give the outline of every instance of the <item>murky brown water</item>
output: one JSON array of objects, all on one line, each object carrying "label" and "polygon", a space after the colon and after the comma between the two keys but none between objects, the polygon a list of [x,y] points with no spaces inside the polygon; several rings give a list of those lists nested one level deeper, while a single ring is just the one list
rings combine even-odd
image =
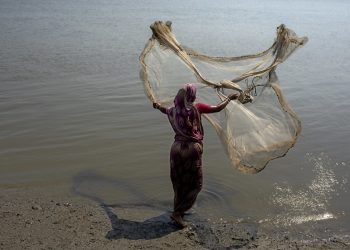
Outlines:
[{"label": "murky brown water", "polygon": [[154,110],[145,96],[139,76],[138,56],[150,34],[149,25],[155,20],[172,20],[175,33],[179,41],[207,54],[236,55],[258,52],[270,46],[275,35],[275,28],[283,22],[298,33],[309,37],[309,43],[278,68],[278,72],[286,97],[302,120],[303,131],[296,145],[284,158],[273,161],[264,171],[256,175],[246,175],[230,168],[220,143],[212,128],[205,121],[204,188],[199,197],[195,210],[210,217],[230,216],[248,217],[267,225],[294,225],[306,228],[325,221],[329,227],[350,232],[349,172],[350,104],[349,100],[350,36],[344,29],[350,25],[350,4],[346,1],[297,1],[286,3],[278,1],[211,1],[171,2],[116,1],[108,0],[95,3],[91,1],[38,1],[0,0],[0,187],[39,186],[43,187],[57,185],[71,186],[111,204],[149,204],[167,209],[171,208],[172,194],[169,172],[168,155],[173,136],[166,118]]}]

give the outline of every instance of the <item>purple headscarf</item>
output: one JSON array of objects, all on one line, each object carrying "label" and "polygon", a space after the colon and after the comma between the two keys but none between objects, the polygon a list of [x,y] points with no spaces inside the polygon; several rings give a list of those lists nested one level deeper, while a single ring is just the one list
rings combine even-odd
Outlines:
[{"label": "purple headscarf", "polygon": [[174,100],[174,106],[168,109],[167,114],[170,122],[176,135],[175,134],[175,139],[179,140],[194,141],[201,141],[203,138],[203,131],[200,114],[193,104],[196,98],[196,85],[189,83],[182,87],[178,92]]},{"label": "purple headscarf", "polygon": [[186,92],[186,102],[189,103],[193,104],[194,100],[195,102],[196,96],[196,87],[195,85],[191,83],[186,83],[188,84],[185,84],[184,88]]}]

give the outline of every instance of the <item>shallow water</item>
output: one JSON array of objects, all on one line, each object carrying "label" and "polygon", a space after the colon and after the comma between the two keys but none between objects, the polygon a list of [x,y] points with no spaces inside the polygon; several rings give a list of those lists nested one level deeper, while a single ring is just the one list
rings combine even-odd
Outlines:
[{"label": "shallow water", "polygon": [[298,34],[309,36],[309,43],[278,68],[278,73],[286,98],[302,120],[303,131],[296,145],[284,158],[273,161],[259,174],[247,175],[230,168],[222,147],[212,128],[205,121],[204,189],[199,196],[195,211],[210,217],[239,217],[250,218],[267,226],[294,226],[298,228],[326,228],[345,233],[350,232],[349,172],[350,104],[349,100],[350,36],[346,30],[350,23],[350,4],[346,1],[296,1],[285,3],[278,1],[193,1],[189,2],[131,1],[68,1],[0,0],[0,180],[0,188],[64,185],[97,200],[110,204],[147,204],[171,210],[172,194],[169,176],[168,155],[173,135],[166,118],[154,110],[145,96],[139,76],[138,57],[151,33],[149,27],[154,20],[172,20],[174,32],[180,42],[207,54],[218,55],[239,55],[259,52],[270,46],[275,36],[275,28],[283,22]]}]

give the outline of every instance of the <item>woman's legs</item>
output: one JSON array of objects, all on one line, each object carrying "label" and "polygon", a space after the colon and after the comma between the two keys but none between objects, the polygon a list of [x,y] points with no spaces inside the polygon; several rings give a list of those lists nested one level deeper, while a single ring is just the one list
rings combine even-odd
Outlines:
[{"label": "woman's legs", "polygon": [[198,194],[202,188],[202,171],[201,162],[202,148],[201,144],[192,142],[179,142],[175,141],[171,149],[170,159],[171,171],[171,178],[173,186],[174,192],[174,211],[171,217],[181,226],[184,226],[184,222],[182,220],[184,213],[191,208],[194,204],[196,200]]}]

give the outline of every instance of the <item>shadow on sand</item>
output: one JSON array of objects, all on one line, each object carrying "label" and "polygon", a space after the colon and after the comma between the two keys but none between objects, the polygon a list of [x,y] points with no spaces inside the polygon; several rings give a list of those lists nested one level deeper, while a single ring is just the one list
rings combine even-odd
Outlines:
[{"label": "shadow on sand", "polygon": [[[121,180],[114,179],[99,175],[91,171],[85,171],[80,173],[73,178],[73,184],[71,189],[72,193],[91,200],[99,204],[110,220],[112,229],[106,234],[106,238],[111,240],[124,238],[133,240],[144,239],[146,240],[151,239],[159,238],[178,230],[178,229],[172,222],[167,212],[155,217],[149,218],[142,222],[123,219],[118,217],[112,208],[120,207],[127,208],[127,205],[118,204],[108,205],[103,200],[98,194],[97,190],[92,189],[97,184],[102,184],[107,185],[116,189],[126,189],[141,200],[147,200],[142,191],[130,186],[131,185]],[[130,207],[138,207],[151,208],[163,211],[167,209],[149,205],[155,202],[150,201],[142,204],[131,204]]]}]

